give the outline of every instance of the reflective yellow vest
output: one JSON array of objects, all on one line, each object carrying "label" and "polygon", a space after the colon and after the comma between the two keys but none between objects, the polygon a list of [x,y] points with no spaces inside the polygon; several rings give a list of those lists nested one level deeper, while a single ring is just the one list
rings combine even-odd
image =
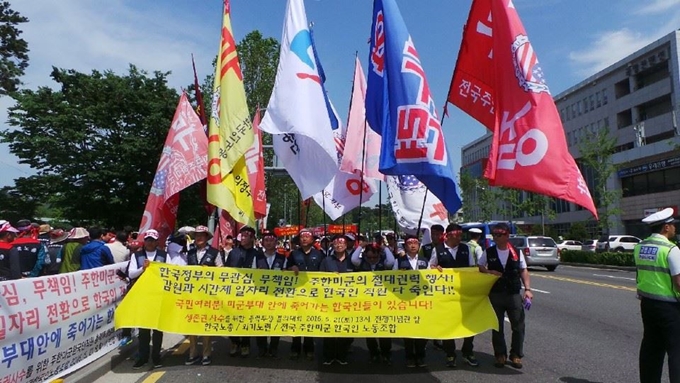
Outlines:
[{"label": "reflective yellow vest", "polygon": [[634,255],[637,271],[637,290],[638,296],[651,299],[670,302],[680,302],[680,293],[675,289],[668,263],[668,256],[670,251],[675,245],[667,239],[655,235],[644,240],[637,245],[634,250]]}]

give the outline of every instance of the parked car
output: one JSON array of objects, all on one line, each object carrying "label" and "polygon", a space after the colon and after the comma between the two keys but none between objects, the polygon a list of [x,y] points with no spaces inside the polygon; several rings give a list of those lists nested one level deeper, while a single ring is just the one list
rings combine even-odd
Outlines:
[{"label": "parked car", "polygon": [[598,241],[597,239],[590,239],[592,240],[588,240],[584,241],[582,246],[581,250],[584,251],[596,252],[596,249]]},{"label": "parked car", "polygon": [[546,267],[548,271],[554,271],[560,263],[560,251],[555,242],[551,237],[535,236],[516,236],[510,238],[509,241],[512,245],[523,253],[527,264],[527,266],[542,266]]},{"label": "parked car", "polygon": [[564,240],[557,244],[558,249],[562,251],[569,250],[581,250],[583,245],[582,242],[573,240]]},{"label": "parked car", "polygon": [[621,252],[628,251],[633,252],[635,245],[641,241],[641,239],[637,237],[626,235],[611,235],[609,236],[603,236],[598,240],[596,250],[598,252],[612,251]]}]

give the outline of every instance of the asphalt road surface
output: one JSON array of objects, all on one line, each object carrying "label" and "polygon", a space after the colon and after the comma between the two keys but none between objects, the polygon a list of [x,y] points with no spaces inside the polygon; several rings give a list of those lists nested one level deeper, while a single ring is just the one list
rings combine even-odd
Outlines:
[{"label": "asphalt road surface", "polygon": [[[178,349],[166,355],[163,368],[142,372],[132,370],[132,361],[123,363],[97,381],[97,383],[134,382],[153,383],[228,382],[288,382],[355,383],[368,381],[372,383],[389,382],[541,382],[585,383],[606,382],[638,382],[638,352],[642,334],[639,303],[635,296],[635,272],[566,266],[562,265],[553,273],[540,268],[530,269],[534,294],[533,306],[526,316],[526,330],[524,368],[520,370],[507,366],[501,369],[494,367],[490,331],[475,337],[475,352],[481,366],[475,368],[464,366],[460,357],[456,369],[445,368],[445,355],[429,343],[427,349],[427,368],[406,368],[401,339],[393,343],[393,366],[370,365],[364,339],[355,339],[347,366],[322,366],[320,362],[320,343],[317,343],[317,360],[292,361],[287,358],[291,338],[283,338],[279,348],[279,359],[233,358],[228,357],[228,338],[217,337],[214,341],[213,363],[209,366],[184,366],[188,345],[179,345]],[[506,335],[509,344],[509,323],[506,323]]]}]

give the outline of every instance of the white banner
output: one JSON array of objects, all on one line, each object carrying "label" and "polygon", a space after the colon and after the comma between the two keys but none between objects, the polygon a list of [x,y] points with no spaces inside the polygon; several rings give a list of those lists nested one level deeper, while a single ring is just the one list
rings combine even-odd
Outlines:
[{"label": "white banner", "polygon": [[0,382],[47,382],[83,367],[117,347],[118,339],[113,320],[115,309],[125,293],[127,285],[117,277],[116,270],[125,267],[126,262],[95,269],[51,276],[0,282]]}]

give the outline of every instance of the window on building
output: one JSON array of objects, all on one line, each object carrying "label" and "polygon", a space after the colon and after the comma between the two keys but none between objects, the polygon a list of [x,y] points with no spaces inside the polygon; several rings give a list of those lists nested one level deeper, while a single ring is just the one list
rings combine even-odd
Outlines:
[{"label": "window on building", "polygon": [[572,113],[571,114],[572,119],[575,118],[576,118],[576,106],[577,105],[573,104],[571,106]]},{"label": "window on building", "polygon": [[608,129],[609,127],[609,118],[607,117],[606,116],[603,120],[603,126],[601,127]]},{"label": "window on building", "polygon": [[627,78],[615,84],[615,95],[616,99],[618,99],[631,93],[630,86],[630,82],[628,78]]},{"label": "window on building", "polygon": [[632,111],[631,109],[627,109],[617,114],[617,127],[618,129],[622,129],[632,125],[633,122],[632,117]]},{"label": "window on building", "polygon": [[596,97],[596,107],[598,107],[598,109],[601,105],[601,94],[598,90],[595,95]]},{"label": "window on building", "polygon": [[589,103],[590,109],[591,111],[595,109],[595,99],[594,95],[591,94],[589,97]]},{"label": "window on building", "polygon": [[608,101],[607,96],[607,90],[606,88],[602,90],[602,104],[605,105],[606,105]]},{"label": "window on building", "polygon": [[626,177],[621,180],[623,192],[623,197],[629,197],[671,191],[680,189],[680,169],[676,168],[671,168],[658,171]]},{"label": "window on building", "polygon": [[588,97],[584,98],[582,102],[583,112],[584,114],[588,112],[589,110],[588,101]]}]

